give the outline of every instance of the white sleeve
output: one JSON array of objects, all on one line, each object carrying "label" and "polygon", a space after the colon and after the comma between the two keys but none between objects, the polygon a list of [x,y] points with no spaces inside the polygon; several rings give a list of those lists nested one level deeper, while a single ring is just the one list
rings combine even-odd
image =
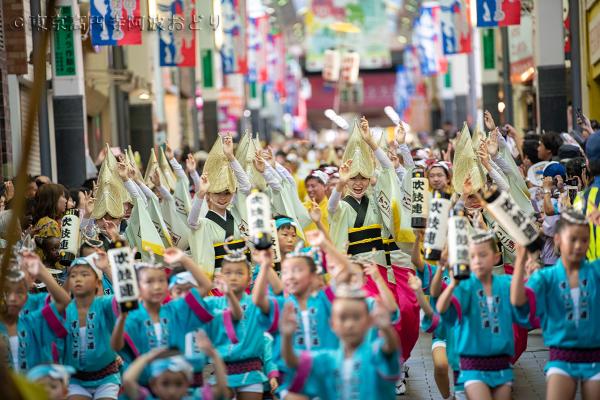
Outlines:
[{"label": "white sleeve", "polygon": [[203,199],[201,199],[195,194],[192,204],[188,217],[188,225],[194,230],[198,229],[201,210],[202,209]]},{"label": "white sleeve", "polygon": [[174,158],[172,158],[169,162],[174,172],[178,179],[187,177],[186,176],[185,172],[183,169],[180,163]]},{"label": "white sleeve", "polygon": [[392,169],[393,165],[390,159],[389,158],[381,148],[377,148],[374,153],[377,159],[381,165],[383,169]]},{"label": "white sleeve", "polygon": [[230,162],[230,165],[233,170],[240,190],[244,195],[248,195],[251,190],[251,185],[250,180],[248,176],[239,163],[235,158],[234,160]]},{"label": "white sleeve", "polygon": [[144,203],[147,203],[147,200],[145,196],[134,181],[130,179],[129,179],[123,183],[125,187],[128,192],[132,197],[141,199]]},{"label": "white sleeve", "polygon": [[339,203],[341,199],[341,193],[337,191],[337,188],[334,188],[328,201],[328,212],[330,216],[334,214],[337,210]]},{"label": "white sleeve", "polygon": [[396,171],[396,174],[400,182],[401,185],[402,183],[407,171],[403,166],[399,166],[395,171]]},{"label": "white sleeve", "polygon": [[400,146],[399,144],[400,155],[401,155],[403,159],[403,163],[404,167],[414,167],[415,165],[414,161],[411,154],[409,147],[405,144],[401,144]]},{"label": "white sleeve", "polygon": [[141,189],[142,193],[148,198],[153,198],[158,199],[158,198],[154,192],[147,187],[144,183],[140,181],[138,184],[138,185]]},{"label": "white sleeve", "polygon": [[507,161],[503,159],[503,158],[498,152],[492,159],[492,160],[501,171],[505,173],[510,173],[511,169]]},{"label": "white sleeve", "polygon": [[504,178],[502,173],[500,172],[500,168],[496,165],[494,161],[490,160],[490,163],[492,167],[490,171],[488,171],[489,175],[502,191],[509,191],[510,187],[508,183]]},{"label": "white sleeve", "polygon": [[285,167],[278,163],[275,163],[275,168],[278,173],[285,179],[296,187],[296,183],[294,178],[291,174]]},{"label": "white sleeve", "polygon": [[197,170],[193,170],[190,174],[194,184],[195,189],[196,188],[200,187],[200,177]]},{"label": "white sleeve", "polygon": [[282,184],[281,179],[273,167],[272,168],[267,162],[265,166],[264,176],[265,180],[270,188],[275,192],[280,192],[282,189]]},{"label": "white sleeve", "polygon": [[[165,186],[161,184],[159,188],[162,198],[169,201],[173,199],[173,197],[169,190]],[[184,176],[185,178],[185,175]]]}]

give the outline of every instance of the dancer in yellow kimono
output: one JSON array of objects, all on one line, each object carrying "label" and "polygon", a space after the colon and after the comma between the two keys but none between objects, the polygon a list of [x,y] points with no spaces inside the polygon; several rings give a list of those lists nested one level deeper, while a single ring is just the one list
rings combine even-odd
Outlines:
[{"label": "dancer in yellow kimono", "polygon": [[[251,186],[248,176],[235,158],[233,150],[233,139],[228,135],[223,138],[219,137],[210,152],[205,164],[198,192],[194,198],[189,216],[188,223],[192,229],[189,239],[192,258],[212,277],[215,272],[219,272],[225,252],[224,243],[228,240],[227,244],[230,250],[235,250],[244,246],[243,237],[246,231],[245,212],[245,205],[241,203],[235,195],[239,184],[239,191],[244,194],[249,194]],[[203,201],[207,201],[208,209],[205,216],[200,217]],[[227,239],[233,237],[233,241]]]},{"label": "dancer in yellow kimono", "polygon": [[[400,182],[397,176],[392,162],[372,137],[367,120],[363,117],[360,123],[356,122],[344,153],[343,164],[340,168],[340,179],[329,200],[328,208],[330,225],[330,237],[338,249],[345,250],[347,245],[347,253],[358,258],[367,259],[377,264],[389,287],[394,294],[402,315],[401,321],[394,326],[401,338],[403,359],[407,360],[418,338],[419,320],[419,307],[414,293],[407,284],[409,276],[415,274],[409,255],[400,250],[397,244],[402,241],[401,222],[397,203],[400,190]],[[397,384],[397,393],[401,394],[405,383],[402,378]],[[375,157],[381,167],[380,171],[375,170]],[[369,186],[375,181],[372,191]]]}]

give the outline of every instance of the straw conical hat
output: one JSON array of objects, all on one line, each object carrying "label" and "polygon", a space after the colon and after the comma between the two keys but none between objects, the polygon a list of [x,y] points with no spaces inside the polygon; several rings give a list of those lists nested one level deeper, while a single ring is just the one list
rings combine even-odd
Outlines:
[{"label": "straw conical hat", "polygon": [[482,188],[485,181],[485,177],[480,169],[479,162],[474,150],[472,141],[466,121],[455,145],[455,152],[453,162],[454,171],[453,172],[452,183],[454,190],[458,193],[463,193],[464,190],[463,185],[470,174],[474,192]]},{"label": "straw conical hat", "polygon": [[209,153],[203,169],[203,174],[207,174],[209,182],[209,193],[219,193],[228,190],[232,193],[234,193],[236,189],[236,180],[232,169],[223,150],[223,138],[219,135],[210,152]]},{"label": "straw conical hat", "polygon": [[123,185],[121,179],[115,176],[115,169],[110,168],[111,163],[107,157],[104,161],[100,169],[98,177],[98,185],[96,193],[96,198],[94,202],[94,208],[91,214],[92,219],[101,219],[107,214],[114,218],[122,218],[125,214],[124,203],[128,201],[123,195],[120,189]]},{"label": "straw conical hat", "polygon": [[118,161],[114,155],[108,143],[106,143],[106,151],[107,149],[106,157],[103,163],[103,165],[106,163],[108,169],[113,178],[112,179],[114,185],[114,189],[118,191],[120,198],[124,199],[124,202],[132,202],[130,195],[123,183],[117,172],[118,168],[117,167]]},{"label": "straw conical hat", "polygon": [[249,154],[248,147],[249,149],[249,144],[251,140],[251,134],[247,131],[246,131],[239,142],[236,151],[235,156],[238,161],[244,170],[246,170],[254,155],[249,159],[248,154]]},{"label": "straw conical hat", "polygon": [[356,119],[343,156],[342,164],[351,159],[352,159],[352,165],[350,169],[349,177],[352,178],[360,175],[366,178],[371,178],[374,174],[374,157],[373,152],[367,143],[362,139],[358,120]]},{"label": "straw conical hat", "polygon": [[159,165],[154,149],[151,149],[151,152],[148,163],[146,168],[144,180],[146,185],[151,189],[154,188],[154,184],[151,178],[157,169],[158,170],[159,176],[162,184],[167,185],[167,181],[165,176],[162,170]]},{"label": "straw conical hat", "polygon": [[165,154],[161,146],[159,154],[159,165],[162,172],[166,179],[165,185],[172,191],[175,189],[176,182],[176,178],[175,174],[174,174]]}]

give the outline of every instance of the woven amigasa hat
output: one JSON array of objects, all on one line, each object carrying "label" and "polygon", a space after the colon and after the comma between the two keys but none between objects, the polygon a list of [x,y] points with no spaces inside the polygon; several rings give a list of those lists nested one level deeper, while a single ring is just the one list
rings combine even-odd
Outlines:
[{"label": "woven amigasa hat", "polygon": [[353,178],[359,175],[369,179],[374,175],[375,158],[374,157],[373,152],[367,143],[363,139],[360,132],[359,121],[355,118],[353,129],[349,138],[342,160],[342,165],[351,159],[353,161],[350,169],[349,178]]},{"label": "woven amigasa hat", "polygon": [[223,138],[220,134],[208,155],[207,159],[204,166],[203,173],[207,175],[209,182],[208,193],[220,193],[227,190],[233,193],[236,191],[237,183],[232,169],[223,150]]}]

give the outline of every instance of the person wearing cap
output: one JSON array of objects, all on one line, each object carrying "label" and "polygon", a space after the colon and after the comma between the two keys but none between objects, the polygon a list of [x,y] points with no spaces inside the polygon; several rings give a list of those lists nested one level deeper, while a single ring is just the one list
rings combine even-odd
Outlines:
[{"label": "person wearing cap", "polygon": [[[129,219],[131,212],[133,201],[117,172],[117,161],[107,144],[107,150],[106,157],[103,162],[98,175],[97,186],[94,196],[95,197],[93,210],[90,215],[90,219],[93,220],[100,229],[100,240],[102,240],[105,250],[109,250],[111,241],[107,232],[112,228],[108,226],[114,224],[121,231],[124,225],[128,225]],[[82,221],[82,225],[86,225],[86,221]]]},{"label": "person wearing cap", "polygon": [[[321,212],[321,219],[320,221],[327,234],[329,232],[328,213],[327,209],[328,199],[326,195],[326,191],[328,180],[328,174],[321,170],[313,170],[305,179],[305,185],[309,200],[304,202],[304,207],[310,212],[314,207],[318,207]],[[313,221],[311,224],[304,228],[307,231],[318,229],[317,225]]]},{"label": "person wearing cap", "polygon": [[450,192],[452,189],[450,185],[451,179],[451,172],[449,163],[442,161],[435,161],[428,165],[426,171],[426,175],[429,182],[429,186],[431,190],[436,190],[446,192]]},{"label": "person wearing cap", "polygon": [[[227,393],[227,380],[225,364],[209,339],[204,332],[200,331],[196,335],[196,343],[198,347],[205,355],[211,359],[214,366],[216,384],[212,386],[207,383],[202,387],[194,390],[190,394],[190,388],[193,381],[193,368],[189,360],[179,353],[163,348],[157,348],[140,356],[127,368],[123,375],[123,386],[124,392],[128,399],[163,400],[219,399]],[[145,369],[149,369],[150,379],[149,388],[151,392],[140,384],[139,379]]]},{"label": "person wearing cap", "polygon": [[[188,223],[192,230],[189,237],[190,248],[194,261],[200,265],[211,278],[220,268],[225,252],[224,245],[226,241],[231,250],[244,247],[243,235],[247,230],[245,219],[246,207],[240,196],[235,196],[239,184],[239,190],[242,195],[250,194],[251,184],[248,176],[234,155],[232,137],[228,135],[224,137],[219,136],[210,152],[204,167],[199,190],[194,198],[191,210],[188,219]],[[205,216],[200,218],[202,208],[205,200],[208,206]]]},{"label": "person wearing cap", "polygon": [[[587,139],[585,150],[587,161],[587,165],[593,180],[587,189],[578,195],[574,202],[574,208],[580,211],[586,216],[591,215],[595,209],[599,209],[600,201],[600,131],[597,131]],[[600,226],[594,225],[590,221],[590,242],[587,254],[588,261],[592,261],[600,258]]]},{"label": "person wearing cap", "polygon": [[63,308],[70,302],[70,298],[63,288],[57,283],[41,262],[38,256],[34,252],[24,251],[20,256],[20,263],[11,265],[5,277],[4,308],[0,314],[0,338],[7,346],[7,360],[11,369],[17,372],[24,373],[31,368],[39,364],[53,361],[51,345],[55,334],[60,332],[61,328],[59,320],[55,318],[50,310],[50,302],[41,307],[26,313],[22,311],[28,300],[30,285],[33,280],[38,280],[45,284],[53,300],[52,306]]},{"label": "person wearing cap", "polygon": [[111,348],[110,339],[119,311],[114,296],[101,295],[102,273],[99,269],[89,263],[88,259],[80,257],[72,261],[67,273],[67,284],[74,299],[65,307],[60,304],[51,304],[52,314],[57,320],[62,322],[60,331],[54,332],[55,339],[60,342],[59,348],[61,352],[60,357],[65,365],[73,367],[76,371],[71,380],[69,387],[69,398],[117,399],[121,383],[120,368],[123,362]]},{"label": "person wearing cap", "polygon": [[68,389],[71,375],[76,371],[71,367],[58,364],[43,364],[32,368],[27,374],[27,379],[44,387],[49,400],[66,400],[68,395]]},{"label": "person wearing cap", "polygon": [[543,169],[543,177],[544,177],[542,185],[544,194],[544,213],[548,216],[552,216],[560,214],[560,210],[558,198],[561,196],[564,188],[564,183],[566,180],[566,169],[561,163],[555,162],[551,162]]}]

